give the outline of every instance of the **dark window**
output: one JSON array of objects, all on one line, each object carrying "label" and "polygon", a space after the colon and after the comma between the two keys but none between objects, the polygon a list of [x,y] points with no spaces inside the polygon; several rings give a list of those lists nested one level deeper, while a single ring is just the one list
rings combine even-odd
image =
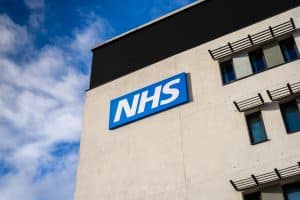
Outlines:
[{"label": "dark window", "polygon": [[249,56],[253,71],[253,73],[257,73],[262,71],[266,68],[266,64],[264,56],[262,49],[259,49],[249,53]]},{"label": "dark window", "polygon": [[288,133],[294,132],[296,131],[300,131],[300,117],[299,108],[295,99],[294,101],[282,104],[280,106],[281,111],[285,126]]},{"label": "dark window", "polygon": [[290,184],[283,187],[285,198],[287,200],[300,200],[300,182],[298,182],[296,183]]},{"label": "dark window", "polygon": [[248,194],[244,196],[244,200],[261,200],[261,193],[259,192],[254,193]]},{"label": "dark window", "polygon": [[267,136],[265,130],[263,122],[261,115],[261,112],[257,112],[247,115],[246,114],[246,119],[249,132],[251,141],[252,144],[256,144],[267,140]]},{"label": "dark window", "polygon": [[224,85],[225,84],[226,84],[235,80],[236,78],[232,62],[232,60],[231,60],[224,62],[220,64],[221,68],[222,77]]},{"label": "dark window", "polygon": [[294,60],[298,58],[299,56],[294,39],[293,38],[289,38],[284,40],[279,43],[281,48],[281,50],[283,54],[284,58],[286,62]]}]

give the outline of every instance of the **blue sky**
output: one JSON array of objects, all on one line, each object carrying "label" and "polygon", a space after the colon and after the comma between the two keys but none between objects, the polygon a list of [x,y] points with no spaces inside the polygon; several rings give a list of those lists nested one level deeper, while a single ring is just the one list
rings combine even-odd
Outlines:
[{"label": "blue sky", "polygon": [[194,1],[194,0],[98,0],[83,1],[79,0],[59,1],[29,0],[0,0],[0,147],[0,200],[51,200],[56,199],[71,200],[74,196],[76,174],[84,98],[84,91],[88,88],[91,59],[90,48],[104,41],[170,12]]}]

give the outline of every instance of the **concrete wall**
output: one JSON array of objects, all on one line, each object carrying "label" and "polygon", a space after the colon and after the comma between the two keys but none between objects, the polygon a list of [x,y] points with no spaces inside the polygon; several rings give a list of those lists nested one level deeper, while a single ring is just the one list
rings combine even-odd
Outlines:
[{"label": "concrete wall", "polygon": [[300,49],[300,27],[299,29],[300,25],[300,17],[295,17],[294,21],[295,25],[297,28],[297,29],[293,34],[294,38],[298,48],[299,51]]},{"label": "concrete wall", "polygon": [[[264,90],[280,88],[289,82],[300,82],[300,60],[294,61],[232,83],[227,85],[223,86],[218,61],[213,60],[207,50],[212,49],[260,31],[288,20],[292,17],[300,16],[300,7],[229,34],[210,42],[160,61],[152,65],[91,90],[86,93],[83,127],[82,133],[75,199],[80,200],[191,200],[242,200],[242,194],[234,190],[228,181],[246,178],[253,174],[259,174],[269,172],[276,167],[280,169],[294,165],[300,160],[300,132],[287,135],[277,102],[270,102]],[[110,100],[130,92],[174,75],[181,72],[190,73],[192,94],[192,102],[160,113],[110,131],[108,127],[109,108]],[[248,133],[244,114],[237,111],[232,102],[255,96],[259,91],[267,103],[262,109],[262,115],[269,141],[256,145],[251,145]]]}]

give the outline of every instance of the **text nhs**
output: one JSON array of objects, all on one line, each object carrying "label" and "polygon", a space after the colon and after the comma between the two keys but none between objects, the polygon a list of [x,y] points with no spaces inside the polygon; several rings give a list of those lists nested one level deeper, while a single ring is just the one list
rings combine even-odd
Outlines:
[{"label": "text nhs", "polygon": [[109,129],[113,129],[123,125],[140,119],[153,114],[173,107],[184,103],[188,102],[188,98],[186,78],[186,73],[181,73],[174,76],[141,89],[130,93],[112,100],[110,104]]}]

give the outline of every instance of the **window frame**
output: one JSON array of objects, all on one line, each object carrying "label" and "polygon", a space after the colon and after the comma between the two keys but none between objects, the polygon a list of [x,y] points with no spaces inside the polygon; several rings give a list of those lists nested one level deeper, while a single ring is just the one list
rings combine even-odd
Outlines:
[{"label": "window frame", "polygon": [[253,195],[258,194],[259,196],[259,200],[262,200],[262,196],[261,191],[257,191],[255,192],[250,193],[246,194],[243,194],[243,200],[248,200],[245,198],[249,195]]},{"label": "window frame", "polygon": [[295,99],[292,99],[288,101],[281,102],[279,105],[281,115],[284,126],[287,134],[291,134],[295,133],[300,132],[300,129],[294,130],[292,131],[288,131],[285,120],[282,109],[283,105],[295,103],[298,108],[298,112],[300,113],[300,109],[297,104],[297,98],[293,98]]},{"label": "window frame", "polygon": [[[293,35],[291,36],[278,41],[278,44],[280,48],[282,55],[284,59],[284,63],[282,64],[286,63],[291,62],[300,58],[300,56],[298,48]],[[291,60],[287,60],[287,59],[284,52],[283,47],[283,43],[287,43],[288,41],[292,41],[296,52],[297,58]]]},{"label": "window frame", "polygon": [[300,186],[300,181],[296,181],[296,182],[286,184],[282,186],[282,190],[284,198],[284,200],[288,200],[287,191],[287,187],[293,185],[299,184]]},{"label": "window frame", "polygon": [[[300,60],[300,52],[296,43],[293,35],[292,34],[289,34],[282,36],[273,40],[271,40],[267,42],[256,46],[256,48],[251,48],[244,50],[232,55],[232,56],[247,52],[247,53],[252,52],[260,48],[262,49],[264,45],[266,45],[273,42],[277,42],[281,50],[280,42],[285,40],[289,38],[292,38],[294,41],[296,49],[298,53],[298,58],[290,61],[286,61],[283,53],[281,49],[282,56],[284,57],[284,63],[272,66],[268,66],[265,59],[266,68],[263,70],[256,73],[253,72],[252,74],[245,76],[241,78],[236,78],[235,80],[225,83],[224,84],[221,68],[221,63],[231,60],[232,61],[232,57],[227,56],[226,60],[224,59],[219,60],[219,68],[221,77],[222,85],[223,86],[225,86],[233,83],[247,78],[257,74],[262,73],[266,71],[270,70],[274,68],[282,66],[288,63],[294,62],[298,60]],[[235,67],[232,62],[233,70]],[[252,63],[251,66],[252,68]]]},{"label": "window frame", "polygon": [[[236,74],[233,63],[233,59],[229,59],[221,61],[219,63],[220,68],[219,66],[221,76],[222,84],[225,85],[229,84],[236,81],[237,80],[239,79],[236,78]],[[234,80],[233,80],[226,82],[225,83],[224,78],[223,74],[224,70],[223,71],[224,66],[221,65],[225,63],[231,63],[231,65],[234,75]]]},{"label": "window frame", "polygon": [[[261,110],[259,110],[254,112],[248,113],[245,114],[245,119],[248,132],[248,134],[250,141],[251,145],[255,145],[269,141],[268,135],[265,127],[264,121],[262,115]],[[251,115],[255,115],[253,114],[258,114],[258,116],[260,120],[262,123],[262,127],[266,137],[265,139],[258,142],[254,142],[253,140],[252,131],[250,129],[249,122],[247,117]]]},{"label": "window frame", "polygon": [[[268,67],[265,57],[262,47],[258,47],[260,48],[257,48],[253,50],[248,52],[248,55],[252,69],[252,73],[253,71],[252,75],[257,74],[266,70]],[[253,61],[251,57],[253,57],[250,55],[254,54],[259,53],[257,52],[261,53],[262,57],[262,60],[264,64],[264,68],[262,70],[258,71],[255,70],[257,70],[254,66],[254,65]]]}]

